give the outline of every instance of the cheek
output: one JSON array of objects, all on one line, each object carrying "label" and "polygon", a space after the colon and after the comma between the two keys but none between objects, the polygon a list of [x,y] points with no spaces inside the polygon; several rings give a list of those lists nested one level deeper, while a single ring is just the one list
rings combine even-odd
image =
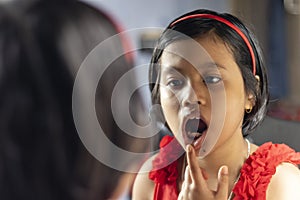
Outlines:
[{"label": "cheek", "polygon": [[175,111],[178,107],[179,109],[179,101],[177,97],[177,95],[165,86],[161,85],[160,88],[160,99],[162,106],[166,108],[166,110],[168,110],[167,108],[172,108],[173,106],[173,109],[170,109]]},{"label": "cheek", "polygon": [[169,89],[161,87],[160,90],[160,99],[163,112],[166,121],[173,132],[177,130],[178,130],[178,120],[179,122],[178,114],[180,110],[180,105],[179,101],[174,93],[169,90]]},{"label": "cheek", "polygon": [[227,117],[226,118],[228,123],[231,124],[232,124],[237,128],[241,127],[242,121],[243,121],[244,111],[245,100],[244,91],[240,89],[236,89],[235,92],[227,92],[226,104],[227,110],[226,108],[226,113]]}]

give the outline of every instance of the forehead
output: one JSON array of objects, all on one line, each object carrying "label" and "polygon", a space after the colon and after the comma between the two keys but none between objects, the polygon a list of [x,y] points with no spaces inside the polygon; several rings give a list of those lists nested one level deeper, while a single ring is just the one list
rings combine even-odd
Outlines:
[{"label": "forehead", "polygon": [[201,37],[203,38],[191,39],[179,40],[172,43],[167,46],[164,50],[161,57],[160,61],[163,66],[174,67],[180,65],[189,64],[195,67],[202,66],[206,66],[210,63],[214,63],[218,65],[230,68],[230,66],[236,65],[233,55],[229,47],[222,40],[215,37]]},{"label": "forehead", "polygon": [[185,40],[180,40],[173,42],[170,44],[165,48],[161,57],[161,60],[164,61],[168,59],[171,59],[172,61],[185,60],[192,63],[194,61],[199,60],[210,59],[210,55],[208,54],[206,50],[197,40],[191,39],[183,39]]}]

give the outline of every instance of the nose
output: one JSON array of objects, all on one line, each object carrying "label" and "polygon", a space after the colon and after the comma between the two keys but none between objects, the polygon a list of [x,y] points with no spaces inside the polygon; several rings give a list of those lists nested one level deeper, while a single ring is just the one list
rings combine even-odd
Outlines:
[{"label": "nose", "polygon": [[187,84],[187,86],[185,94],[186,94],[182,102],[182,106],[195,106],[204,105],[206,104],[205,95],[206,90],[205,86],[202,85],[204,84],[197,82],[199,83],[190,84],[192,83]]}]

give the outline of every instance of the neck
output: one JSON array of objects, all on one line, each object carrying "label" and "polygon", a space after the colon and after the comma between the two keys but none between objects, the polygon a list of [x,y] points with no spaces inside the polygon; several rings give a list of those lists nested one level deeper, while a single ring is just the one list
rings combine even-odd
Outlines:
[{"label": "neck", "polygon": [[222,165],[227,165],[229,170],[229,188],[232,189],[233,185],[239,174],[242,166],[247,158],[248,151],[248,147],[247,143],[242,136],[242,134],[234,134],[233,136],[225,141],[220,141],[221,145],[216,144],[213,152],[212,152],[203,159],[199,159],[199,166],[204,170],[205,170],[209,177],[208,182],[209,187],[213,190],[215,190],[217,186],[218,181],[217,176],[219,170]]}]

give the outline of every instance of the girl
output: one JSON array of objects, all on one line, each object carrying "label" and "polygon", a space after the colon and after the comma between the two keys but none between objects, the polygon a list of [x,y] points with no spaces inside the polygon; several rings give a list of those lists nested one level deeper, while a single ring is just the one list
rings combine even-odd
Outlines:
[{"label": "girl", "polygon": [[162,34],[154,51],[150,67],[150,75],[152,98],[153,103],[161,105],[164,118],[168,127],[174,135],[174,139],[170,136],[165,136],[160,143],[161,150],[144,164],[135,182],[133,192],[133,199],[216,199],[220,200],[231,199],[300,199],[300,172],[296,165],[300,163],[300,155],[286,145],[267,143],[259,147],[249,142],[245,137],[258,126],[264,117],[268,101],[268,87],[266,73],[260,49],[253,36],[240,20],[229,14],[222,14],[207,10],[197,10],[186,14],[174,20]]}]

